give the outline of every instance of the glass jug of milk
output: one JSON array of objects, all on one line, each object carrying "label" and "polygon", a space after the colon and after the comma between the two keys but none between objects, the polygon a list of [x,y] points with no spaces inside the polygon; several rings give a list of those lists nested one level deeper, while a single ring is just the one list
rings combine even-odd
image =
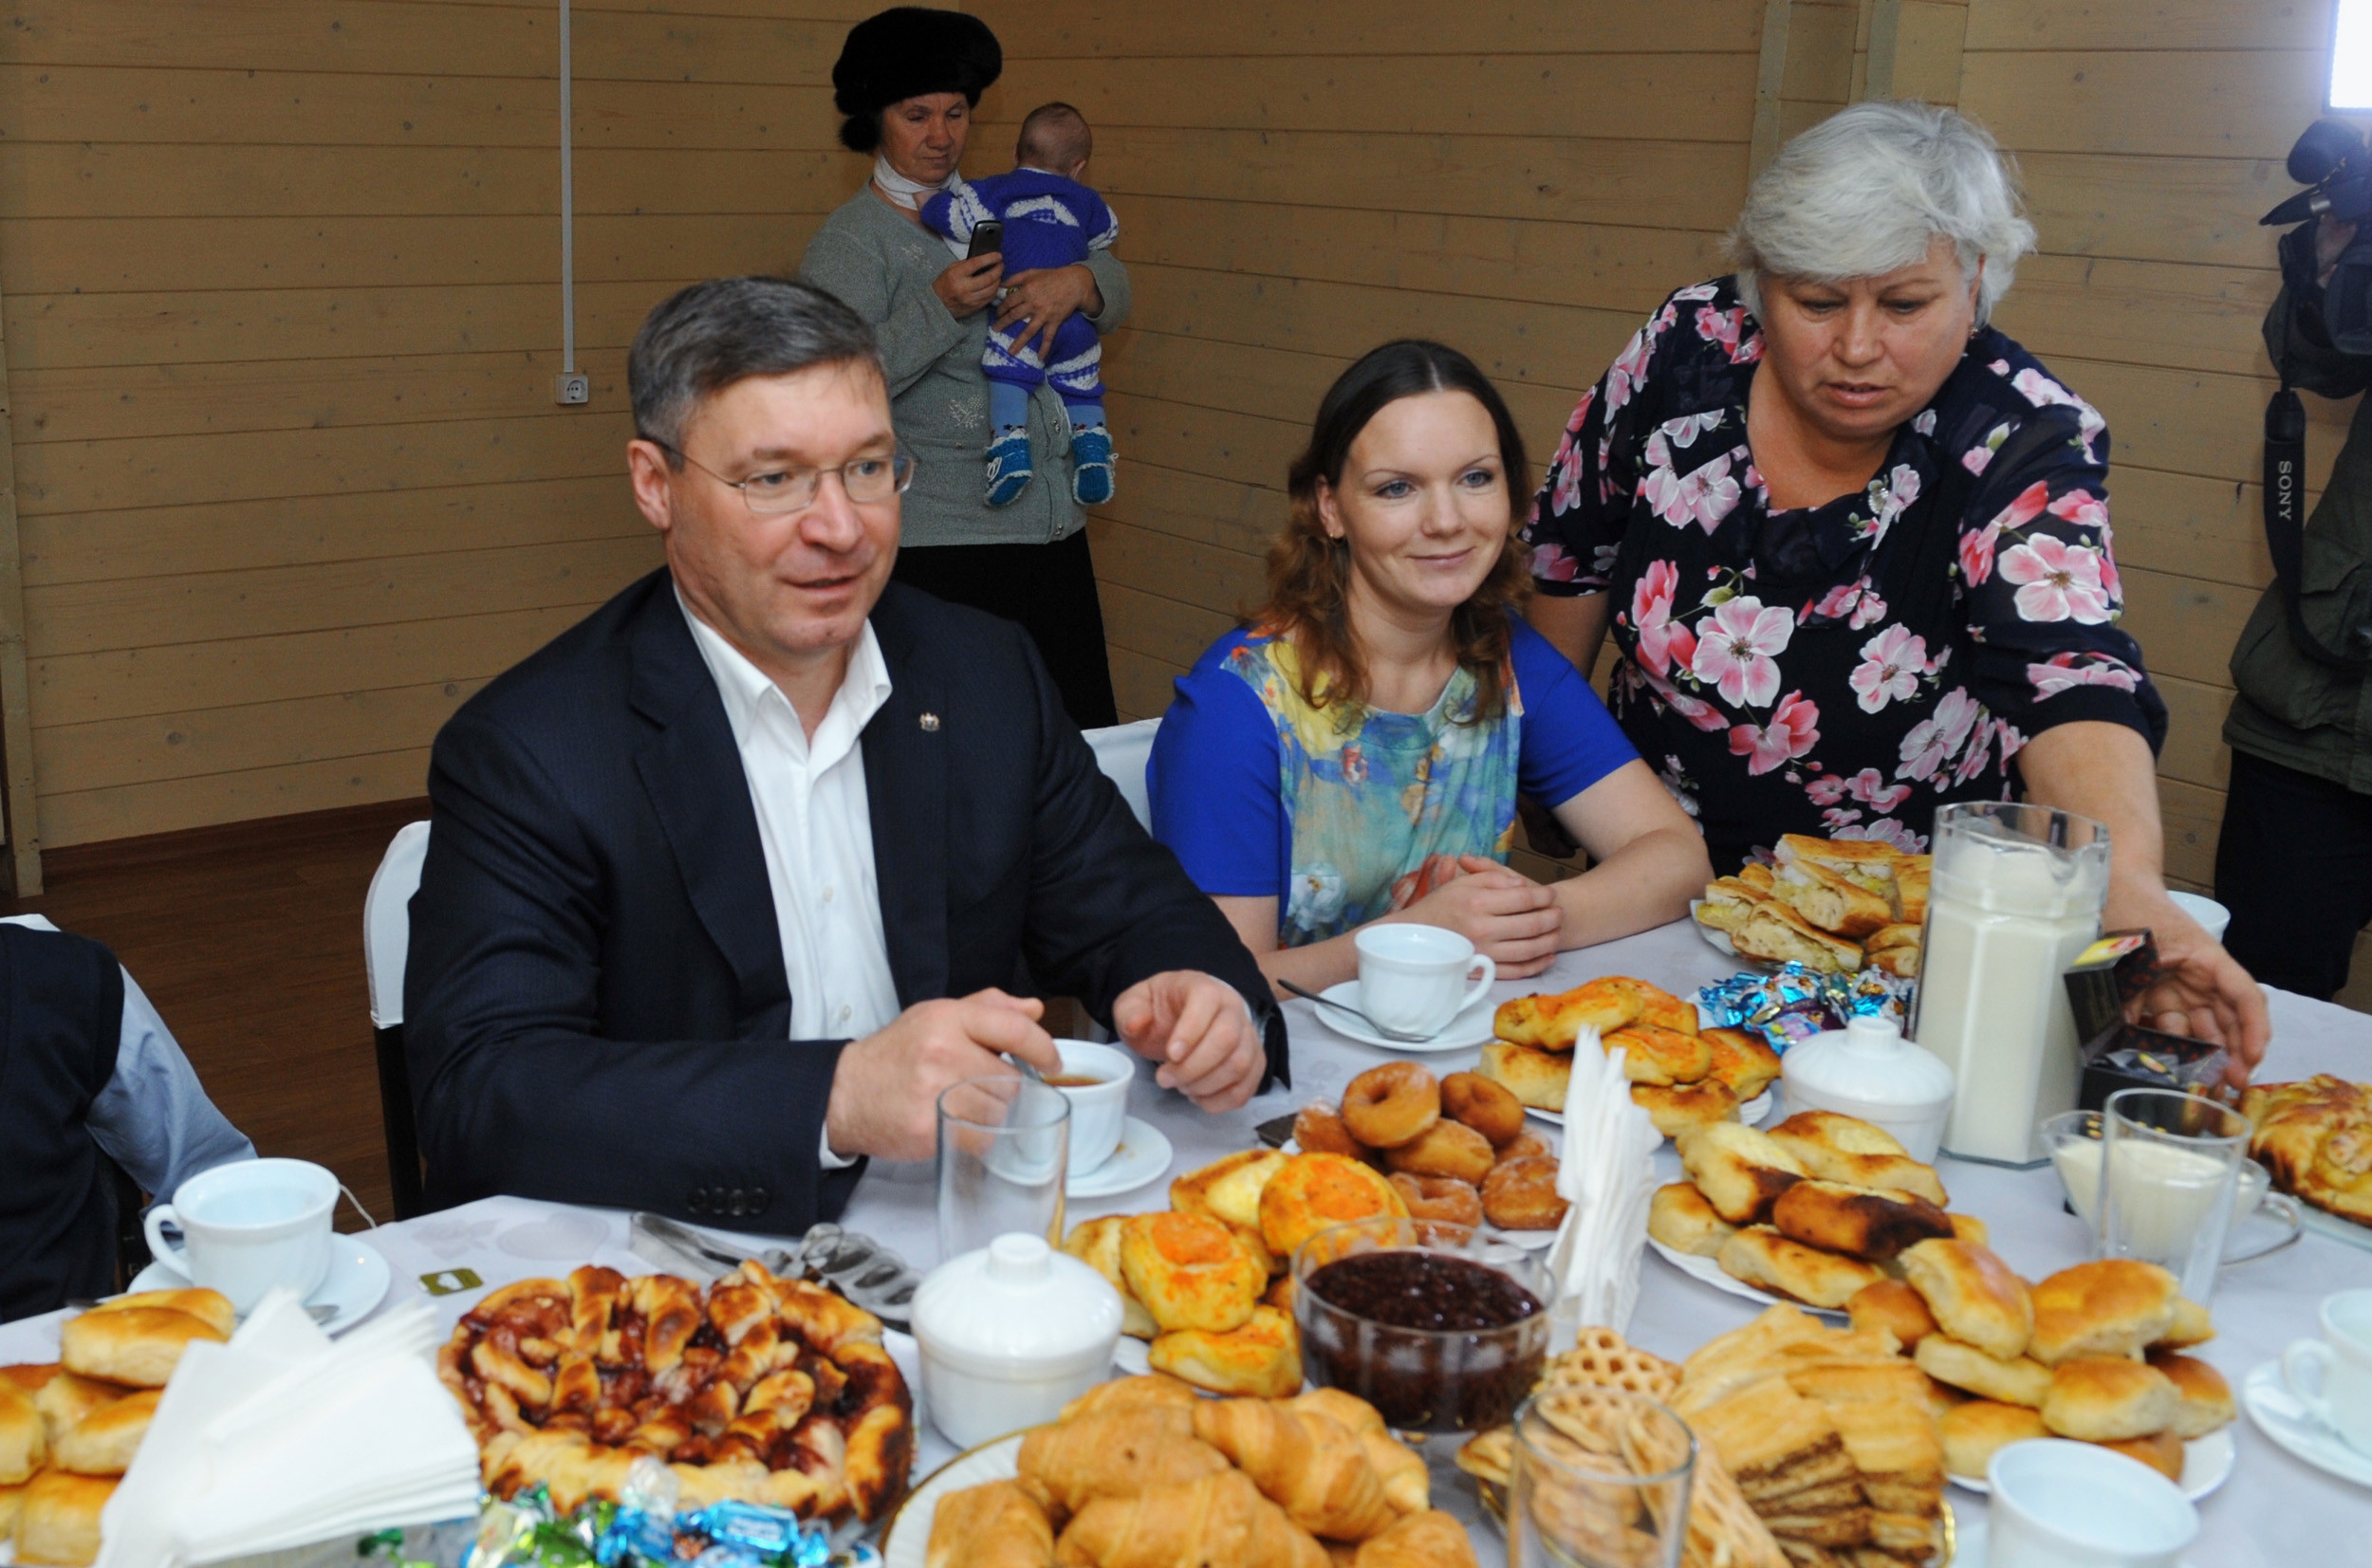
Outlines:
[{"label": "glass jug of milk", "polygon": [[2080,1072],[2075,1027],[2063,979],[2066,967],[2099,934],[2109,873],[2109,833],[2103,824],[2045,805],[1972,802],[1937,812],[1934,863],[1912,1039],[1954,1070],[1956,1088],[1942,1148],[1955,1156],[2009,1165],[2039,1164],[2049,1156],[2037,1133],[2040,1121],[2075,1106]]}]

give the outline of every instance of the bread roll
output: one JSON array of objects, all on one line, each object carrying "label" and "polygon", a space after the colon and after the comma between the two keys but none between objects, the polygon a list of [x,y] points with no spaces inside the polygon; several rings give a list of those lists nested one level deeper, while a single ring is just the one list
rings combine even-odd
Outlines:
[{"label": "bread roll", "polygon": [[1998,1358],[1940,1332],[1922,1337],[1913,1355],[1918,1367],[1935,1379],[1988,1400],[2039,1409],[2048,1394],[2053,1373],[2029,1357]]},{"label": "bread roll", "polygon": [[1937,1331],[1935,1320],[1918,1294],[1904,1282],[1885,1278],[1864,1287],[1844,1304],[1853,1328],[1860,1330],[1885,1328],[1908,1353],[1926,1336]]},{"label": "bread roll", "polygon": [[90,1311],[102,1312],[154,1307],[184,1312],[213,1327],[226,1339],[236,1330],[237,1317],[227,1296],[208,1288],[179,1288],[130,1293],[104,1300]]},{"label": "bread roll", "polygon": [[2034,1324],[2034,1312],[2027,1285],[1988,1247],[1954,1239],[1937,1239],[1920,1242],[1899,1254],[1905,1279],[1919,1293],[1941,1330],[1998,1359],[2006,1360],[2025,1354]]},{"label": "bread roll", "polygon": [[2144,1362],[2110,1357],[2080,1357],[2063,1362],[2052,1372],[2050,1387],[2041,1408],[2045,1424],[2057,1435],[2090,1441],[2115,1441],[2141,1437],[2170,1429],[2181,1407],[2181,1396],[2168,1375]]},{"label": "bread roll", "polygon": [[1797,1243],[1769,1227],[1757,1226],[1737,1232],[1726,1240],[1717,1255],[1718,1265],[1733,1277],[1808,1305],[1825,1308],[1841,1308],[1856,1292],[1882,1277],[1876,1266]]},{"label": "bread roll", "polygon": [[1527,996],[1504,1003],[1494,1011],[1493,1032],[1500,1040],[1553,1052],[1571,1051],[1582,1028],[1594,1028],[1603,1035],[1640,1022],[1645,1008],[1646,993],[1640,986],[1612,977],[1592,980],[1563,993]]},{"label": "bread roll", "polygon": [[1483,1045],[1477,1072],[1509,1089],[1525,1106],[1562,1113],[1570,1075],[1570,1061],[1566,1056],[1496,1039]]},{"label": "bread roll", "polygon": [[1733,1225],[1743,1226],[1765,1222],[1781,1193],[1807,1173],[1798,1160],[1765,1134],[1733,1122],[1717,1122],[1686,1131],[1675,1140],[1684,1170],[1719,1216]]},{"label": "bread roll", "polygon": [[1835,1112],[1810,1111],[1794,1114],[1769,1132],[1771,1138],[1796,1157],[1807,1174],[1823,1179],[1879,1190],[1912,1193],[1944,1208],[1950,1198],[1932,1167],[1911,1159],[1898,1139],[1873,1124]]},{"label": "bread roll", "polygon": [[1224,1333],[1187,1330],[1162,1334],[1149,1347],[1148,1361],[1152,1367],[1212,1393],[1272,1399],[1288,1398],[1302,1389],[1303,1372],[1297,1331],[1293,1319],[1272,1306],[1258,1305],[1243,1326]]},{"label": "bread roll", "polygon": [[2236,1413],[2233,1395],[2222,1374],[2209,1363],[2195,1357],[2167,1352],[2152,1352],[2148,1362],[2167,1376],[2177,1389],[2181,1402],[2170,1428],[2176,1436],[2186,1439],[2201,1436],[2231,1422]]},{"label": "bread roll", "polygon": [[1701,1034],[1711,1049],[1711,1064],[1706,1078],[1728,1088],[1742,1104],[1761,1095],[1781,1074],[1780,1058],[1768,1044],[1740,1028],[1705,1029]]},{"label": "bread roll", "polygon": [[1676,1251],[1691,1256],[1716,1257],[1726,1240],[1737,1230],[1719,1217],[1695,1186],[1684,1180],[1659,1188],[1652,1199],[1648,1226],[1649,1236]]},{"label": "bread roll", "polygon": [[93,1563],[101,1546],[100,1515],[118,1482],[52,1469],[40,1472],[24,1487],[16,1529],[17,1561],[21,1564],[64,1565],[68,1568]]},{"label": "bread roll", "polygon": [[2171,1324],[2155,1342],[2157,1346],[2168,1349],[2185,1349],[2206,1342],[2215,1337],[2215,1331],[2209,1309],[2179,1295],[2176,1301]]},{"label": "bread roll", "polygon": [[0,1544],[12,1540],[26,1485],[0,1485]]},{"label": "bread roll", "polygon": [[1972,1243],[1980,1245],[1990,1245],[1990,1229],[1985,1221],[1974,1215],[1953,1211],[1948,1216],[1952,1224],[1955,1239]]},{"label": "bread roll", "polygon": [[1142,1302],[1132,1294],[1120,1263],[1121,1234],[1126,1216],[1111,1215],[1086,1221],[1074,1227],[1063,1244],[1064,1252],[1087,1264],[1107,1281],[1121,1297],[1123,1306],[1122,1334],[1148,1340],[1161,1331]]},{"label": "bread roll", "polygon": [[153,1418],[161,1391],[144,1391],[99,1409],[68,1430],[54,1448],[53,1462],[60,1468],[95,1476],[117,1476],[125,1473]]},{"label": "bread roll", "polygon": [[1259,1198],[1268,1181],[1286,1164],[1288,1157],[1282,1151],[1262,1148],[1231,1154],[1174,1179],[1170,1189],[1171,1208],[1178,1212],[1209,1214],[1235,1229],[1257,1229]]},{"label": "bread roll", "polygon": [[1956,1405],[1937,1420],[1947,1470],[1955,1476],[1984,1479],[1992,1453],[2011,1443],[2049,1436],[2038,1409],[1980,1399]]},{"label": "bread roll", "polygon": [[1710,1078],[1700,1082],[1664,1086],[1631,1083],[1628,1090],[1634,1102],[1648,1113],[1652,1123],[1662,1136],[1676,1139],[1690,1129],[1736,1118],[1739,1107],[1738,1096],[1725,1084]]},{"label": "bread roll", "polygon": [[2162,1337],[2173,1327],[2179,1282],[2164,1267],[2132,1259],[2104,1259],[2066,1268],[2041,1281],[2033,1289],[2033,1356],[2048,1366],[2088,1356],[2133,1357]]},{"label": "bread roll", "polygon": [[2172,1430],[2135,1439],[2105,1442],[2097,1445],[2129,1457],[2158,1471],[2171,1481],[2180,1485],[2187,1460],[2183,1441]]},{"label": "bread roll", "polygon": [[61,1327],[61,1359],[69,1372],[139,1387],[163,1387],[186,1346],[196,1341],[225,1342],[230,1336],[197,1317],[171,1308],[144,1306],[85,1313],[66,1320]]},{"label": "bread roll", "polygon": [[48,1447],[44,1422],[32,1397],[12,1385],[0,1384],[0,1485],[12,1485],[26,1482],[44,1462]]},{"label": "bread roll", "polygon": [[1951,1225],[1941,1209],[1916,1196],[1891,1194],[1834,1182],[1809,1178],[1789,1188],[1773,1206],[1772,1223],[1784,1234],[1803,1244],[1874,1263],[1888,1260],[1918,1242],[1951,1237]]},{"label": "bread roll", "polygon": [[93,1411],[126,1395],[132,1391],[122,1385],[79,1376],[56,1365],[53,1375],[41,1384],[33,1398],[44,1418],[48,1438],[53,1446],[71,1428]]},{"label": "bread roll", "polygon": [[1303,1154],[1292,1156],[1263,1187],[1259,1207],[1260,1232],[1271,1255],[1288,1262],[1295,1248],[1321,1230],[1357,1220],[1379,1217],[1407,1218],[1406,1206],[1382,1174],[1364,1163],[1337,1155]]},{"label": "bread roll", "polygon": [[1603,1036],[1602,1046],[1608,1054],[1619,1047],[1624,1051],[1624,1077],[1632,1083],[1659,1086],[1696,1082],[1705,1078],[1712,1067],[1713,1050],[1711,1044],[1697,1034],[1653,1025],[1642,1022]]},{"label": "bread roll", "polygon": [[1268,1282],[1267,1271],[1216,1219],[1205,1214],[1156,1212],[1130,1216],[1121,1229],[1120,1263],[1129,1289],[1164,1331],[1185,1329],[1226,1332],[1248,1321]]}]

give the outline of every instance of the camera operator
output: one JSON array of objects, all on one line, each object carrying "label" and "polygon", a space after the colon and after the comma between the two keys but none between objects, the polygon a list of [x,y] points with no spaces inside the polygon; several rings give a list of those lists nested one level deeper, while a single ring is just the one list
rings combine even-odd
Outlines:
[{"label": "camera operator", "polygon": [[[2372,917],[2372,697],[2364,629],[2372,626],[2372,398],[2361,403],[2324,494],[2300,536],[2295,514],[2302,502],[2303,412],[2286,390],[2268,415],[2268,538],[2277,571],[2236,644],[2230,666],[2237,691],[2222,733],[2233,755],[2215,869],[2215,897],[2233,913],[2225,947],[2257,979],[2306,995],[2327,1000],[2345,984],[2355,935]],[[2361,290],[2366,274],[2342,265],[2359,228],[2326,209],[2281,239],[2284,286],[2264,323],[2265,340],[2285,384],[2333,398],[2354,396],[2372,384],[2372,345],[2359,328],[2367,301],[2337,297]],[[2286,221],[2297,198],[2266,220]]]}]

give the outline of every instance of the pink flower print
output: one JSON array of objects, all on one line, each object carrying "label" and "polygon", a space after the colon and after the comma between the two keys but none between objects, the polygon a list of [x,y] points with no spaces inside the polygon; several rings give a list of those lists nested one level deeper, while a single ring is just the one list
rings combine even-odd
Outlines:
[{"label": "pink flower print", "polygon": [[2108,513],[2104,501],[2094,497],[2088,490],[2079,488],[2050,502],[2047,509],[2053,515],[2081,526],[2103,530],[2108,526]]},{"label": "pink flower print", "polygon": [[1974,742],[1952,775],[1954,784],[1965,784],[1985,770],[1992,726],[1989,718],[1977,724],[1974,730]]},{"label": "pink flower print", "polygon": [[1577,434],[1582,429],[1593,406],[1596,394],[1594,387],[1584,391],[1568,419],[1566,429],[1566,435]]},{"label": "pink flower print", "polygon": [[1996,721],[1995,729],[1999,745],[2001,761],[2006,771],[2010,762],[2026,744],[2028,739],[2006,721]]},{"label": "pink flower print", "polygon": [[2128,666],[2101,656],[2073,651],[2058,654],[2044,663],[2027,665],[2027,674],[2039,701],[2084,685],[2103,686],[2129,692],[2138,690],[2139,677]]},{"label": "pink flower print", "polygon": [[2015,530],[2023,527],[2045,511],[2049,502],[2048,482],[2038,480],[2020,492],[1992,521],[1992,526],[2006,530]]},{"label": "pink flower print", "polygon": [[1602,581],[1613,571],[1620,553],[1620,544],[1601,544],[1593,547],[1592,562],[1593,580]]},{"label": "pink flower print", "polygon": [[1679,303],[1694,303],[1712,300],[1718,295],[1718,285],[1711,283],[1702,283],[1684,287],[1675,292],[1671,300]]},{"label": "pink flower print", "polygon": [[1864,589],[1853,611],[1849,623],[1850,629],[1862,629],[1882,619],[1886,613],[1886,602],[1874,592]]},{"label": "pink flower print", "polygon": [[1552,544],[1542,544],[1531,546],[1531,572],[1536,579],[1550,581],[1572,581],[1576,577],[1579,563],[1559,545]]},{"label": "pink flower print", "polygon": [[1780,672],[1772,656],[1786,650],[1792,634],[1792,618],[1785,609],[1766,606],[1749,595],[1727,601],[1714,612],[1711,630],[1701,635],[1689,668],[1700,680],[1714,683],[1721,699],[1733,707],[1763,707],[1772,702],[1779,689]]},{"label": "pink flower print", "polygon": [[1919,677],[1928,671],[1924,639],[1899,624],[1887,628],[1861,648],[1862,662],[1852,671],[1847,679],[1863,712],[1879,713],[1889,701],[1909,699],[1916,694]]},{"label": "pink flower print", "polygon": [[1734,351],[1740,340],[1745,315],[1744,307],[1733,307],[1726,312],[1715,310],[1709,304],[1700,306],[1696,317],[1696,329],[1701,340],[1721,344],[1727,349]]},{"label": "pink flower print", "polygon": [[2031,622],[2051,622],[2072,618],[2081,624],[2102,624],[2110,618],[2110,600],[2102,582],[2099,552],[2086,546],[2070,544],[2046,534],[2004,552],[1999,562],[2003,581],[2020,584],[2013,600],[2021,618]]},{"label": "pink flower print", "polygon": [[1973,475],[1982,475],[1989,466],[1993,454],[1993,448],[1978,446],[1970,449],[1962,454],[1961,463]]},{"label": "pink flower print", "polygon": [[1866,578],[1852,583],[1833,587],[1807,612],[1806,619],[1815,617],[1833,620],[1843,618],[1856,603],[1866,584]]},{"label": "pink flower print", "polygon": [[1738,365],[1755,362],[1762,357],[1764,342],[1762,334],[1757,330],[1750,334],[1745,334],[1736,347],[1731,350],[1729,358],[1732,364]]},{"label": "pink flower print", "polygon": [[1702,731],[1716,732],[1728,728],[1728,721],[1712,705],[1679,692],[1669,680],[1651,674],[1633,664],[1625,667],[1638,671],[1640,677],[1662,703]]},{"label": "pink flower print", "polygon": [[1844,791],[1853,798],[1870,805],[1881,813],[1889,812],[1910,797],[1913,791],[1907,784],[1887,784],[1877,768],[1864,768],[1844,783]]},{"label": "pink flower print", "polygon": [[1997,519],[1977,533],[1963,533],[1958,544],[1958,557],[1964,580],[1971,588],[1980,585],[1992,575],[1995,545],[2002,526]]},{"label": "pink flower print", "polygon": [[1792,692],[1777,707],[1768,727],[1746,724],[1733,727],[1728,734],[1732,753],[1749,758],[1748,774],[1759,776],[1809,752],[1818,740],[1818,706]]},{"label": "pink flower print", "polygon": [[1654,349],[1649,328],[1643,327],[1635,334],[1610,367],[1604,379],[1608,419],[1628,403],[1635,389],[1643,384],[1647,366]]},{"label": "pink flower print", "polygon": [[1582,467],[1577,454],[1568,450],[1560,453],[1560,460],[1552,463],[1550,470],[1552,480],[1549,500],[1552,513],[1561,515],[1578,508],[1582,499]]},{"label": "pink flower print", "polygon": [[1844,799],[1848,792],[1848,783],[1843,776],[1832,774],[1825,774],[1816,777],[1807,784],[1807,792],[1813,804],[1823,806],[1833,806]]},{"label": "pink flower print", "polygon": [[1688,636],[1686,626],[1675,626],[1670,616],[1678,579],[1676,565],[1670,561],[1659,560],[1649,563],[1634,591],[1631,612],[1633,624],[1639,633],[1638,656],[1642,665],[1659,676],[1668,676],[1671,667],[1673,632]]},{"label": "pink flower print", "polygon": [[2078,412],[2080,437],[2085,446],[2087,460],[2091,460],[2090,442],[2105,429],[2105,421],[2088,403],[2036,369],[2029,367],[2019,370],[2011,377],[2011,385],[2036,408],[2057,406],[2071,407]]},{"label": "pink flower print", "polygon": [[[1726,453],[1714,458],[1683,477],[1666,464],[1657,465],[1642,483],[1641,492],[1655,514],[1677,528],[1695,523],[1710,535],[1737,504],[1741,493],[1739,483],[1729,474],[1734,453]],[[1655,443],[1651,438],[1649,455],[1653,459]]]},{"label": "pink flower print", "polygon": [[1899,821],[1889,818],[1881,818],[1870,822],[1841,829],[1832,834],[1836,838],[1885,842],[1904,854],[1920,854],[1926,852],[1928,841],[1925,837],[1916,834]]},{"label": "pink flower print", "polygon": [[1942,697],[1932,717],[1918,724],[1905,736],[1899,747],[1900,763],[1894,777],[1922,782],[1930,780],[1965,741],[1981,710],[1964,688],[1955,688]]},{"label": "pink flower print", "polygon": [[1843,828],[1858,822],[1862,814],[1857,809],[1832,807],[1822,812],[1824,826],[1833,835]]},{"label": "pink flower print", "polygon": [[1914,432],[1923,436],[1932,436],[1937,427],[1937,411],[1931,408],[1921,412],[1912,422]]}]

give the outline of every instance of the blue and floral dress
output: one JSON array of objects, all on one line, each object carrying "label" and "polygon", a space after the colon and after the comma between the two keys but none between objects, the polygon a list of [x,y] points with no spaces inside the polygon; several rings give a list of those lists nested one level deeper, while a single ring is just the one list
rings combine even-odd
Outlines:
[{"label": "blue and floral dress", "polygon": [[2134,640],[2115,626],[2122,609],[2105,489],[2108,438],[2103,419],[1999,330],[1980,328],[1934,399],[1901,429],[1867,490],[1811,508],[1773,509],[1746,438],[1749,392],[1764,340],[1726,278],[1677,290],[1648,322],[1577,407],[1547,470],[1527,537],[1538,591],[1552,596],[1609,592],[1618,654],[1610,707],[1625,732],[1703,828],[1717,870],[1728,871],[1787,832],[1887,840],[1912,852],[1927,849],[1937,805],[2012,795],[2017,752],[2044,729],[2079,719],[2123,723],[2160,746],[2168,719]]}]

